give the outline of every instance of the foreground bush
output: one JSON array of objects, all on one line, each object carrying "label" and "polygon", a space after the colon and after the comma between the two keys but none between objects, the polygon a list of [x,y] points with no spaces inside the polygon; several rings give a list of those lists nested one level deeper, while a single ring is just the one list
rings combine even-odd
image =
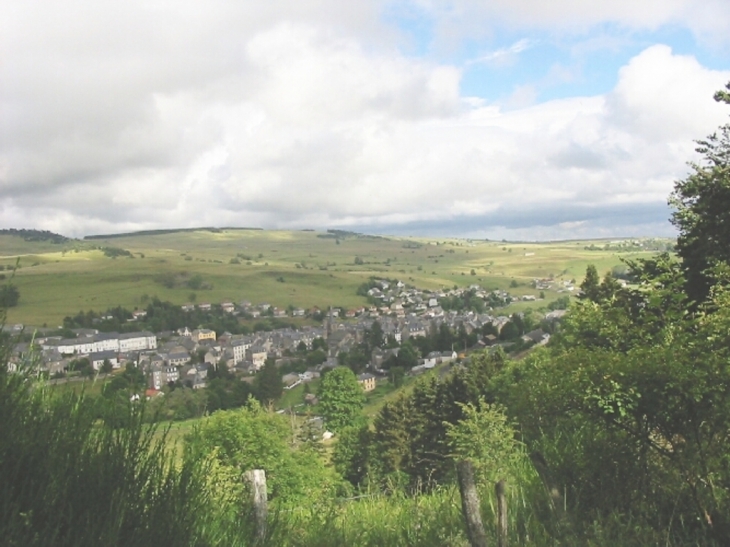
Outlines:
[{"label": "foreground bush", "polygon": [[123,417],[124,427],[112,427],[99,418],[99,403],[73,394],[59,396],[25,372],[7,373],[3,365],[0,370],[0,536],[4,545],[16,546],[181,545],[206,544],[202,524],[208,495],[205,480],[205,462],[175,462],[165,449],[165,439],[143,424],[143,408],[129,405]]}]

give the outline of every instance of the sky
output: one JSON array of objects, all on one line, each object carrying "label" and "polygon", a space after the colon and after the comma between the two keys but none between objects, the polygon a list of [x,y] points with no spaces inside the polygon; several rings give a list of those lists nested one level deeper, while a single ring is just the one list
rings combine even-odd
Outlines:
[{"label": "sky", "polygon": [[674,236],[667,199],[675,183],[689,174],[688,162],[699,160],[694,142],[728,122],[729,108],[712,100],[713,93],[730,81],[730,2],[726,0],[352,0],[194,0],[0,0],[0,228],[37,228],[74,236],[164,228],[241,226],[274,229],[341,229],[380,234],[529,240]]}]

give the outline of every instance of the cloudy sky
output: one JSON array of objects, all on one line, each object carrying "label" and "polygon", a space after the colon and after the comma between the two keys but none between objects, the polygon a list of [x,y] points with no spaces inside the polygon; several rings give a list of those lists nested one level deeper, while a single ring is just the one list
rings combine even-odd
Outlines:
[{"label": "cloudy sky", "polygon": [[693,143],[727,121],[730,109],[711,100],[713,92],[730,80],[730,3],[726,0],[321,0],[113,0],[0,0],[0,227],[33,227],[75,236],[158,228],[206,226],[255,226],[267,228],[342,228],[375,233],[544,240],[557,238],[673,235],[666,201],[675,181],[687,173],[686,162],[696,158]]}]

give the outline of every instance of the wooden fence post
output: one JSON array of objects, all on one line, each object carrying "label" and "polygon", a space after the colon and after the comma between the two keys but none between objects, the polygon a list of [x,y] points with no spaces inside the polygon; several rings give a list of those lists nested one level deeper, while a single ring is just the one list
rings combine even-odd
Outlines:
[{"label": "wooden fence post", "polygon": [[467,533],[471,547],[487,547],[487,542],[480,512],[480,501],[476,489],[474,478],[473,466],[471,462],[467,460],[460,460],[457,464],[457,472],[462,504],[462,510],[466,525]]},{"label": "wooden fence post", "polygon": [[257,469],[248,471],[244,474],[244,479],[248,482],[250,490],[253,507],[253,515],[255,522],[257,543],[261,543],[265,540],[266,534],[267,512],[268,512],[267,503],[267,495],[266,476],[264,470]]},{"label": "wooden fence post", "polygon": [[508,543],[508,531],[507,506],[505,492],[505,480],[503,479],[496,483],[495,488],[497,500],[498,528],[497,543],[498,547],[507,547]]}]

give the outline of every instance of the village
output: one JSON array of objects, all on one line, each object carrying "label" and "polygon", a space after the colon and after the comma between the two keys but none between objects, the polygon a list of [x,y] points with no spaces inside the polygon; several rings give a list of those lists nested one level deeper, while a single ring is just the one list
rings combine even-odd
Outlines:
[{"label": "village", "polygon": [[[265,303],[253,305],[245,300],[236,305],[228,299],[219,305],[223,313],[256,318],[264,315],[276,317],[316,315],[324,319],[319,326],[290,327],[239,335],[202,328],[188,328],[156,333],[142,331],[121,334],[90,329],[74,329],[75,338],[37,335],[31,343],[16,344],[10,363],[11,369],[32,353],[40,373],[58,381],[75,377],[73,364],[86,359],[90,373],[111,373],[130,364],[144,372],[148,381],[147,397],[157,396],[165,386],[177,382],[194,389],[206,388],[209,368],[222,366],[244,379],[253,377],[270,358],[281,368],[295,352],[311,350],[318,339],[324,342],[317,346],[326,348],[321,361],[302,372],[284,374],[282,379],[285,390],[314,380],[326,369],[338,366],[342,355],[350,352],[361,343],[376,321],[388,348],[374,347],[358,378],[365,391],[370,391],[388,373],[380,367],[389,356],[397,356],[401,343],[439,331],[443,324],[454,332],[460,330],[470,335],[475,342],[471,347],[453,347],[448,351],[433,351],[423,356],[406,372],[416,375],[448,362],[465,357],[468,351],[499,345],[508,347],[516,342],[502,337],[504,327],[513,320],[504,310],[514,301],[537,301],[546,289],[570,294],[574,289],[571,282],[556,283],[548,279],[535,279],[531,285],[539,293],[515,296],[504,290],[487,291],[478,285],[439,291],[427,291],[407,286],[404,282],[375,279],[364,292],[370,305],[354,309],[330,308],[326,310],[280,309]],[[551,336],[542,327],[519,334],[520,347],[546,344]],[[466,298],[477,299],[481,303],[473,307],[484,311],[444,309],[445,303]],[[556,309],[538,317],[533,323],[555,323],[565,314],[565,309]],[[184,304],[183,311],[212,310],[212,303]],[[130,321],[144,320],[145,311],[136,311]]]}]

